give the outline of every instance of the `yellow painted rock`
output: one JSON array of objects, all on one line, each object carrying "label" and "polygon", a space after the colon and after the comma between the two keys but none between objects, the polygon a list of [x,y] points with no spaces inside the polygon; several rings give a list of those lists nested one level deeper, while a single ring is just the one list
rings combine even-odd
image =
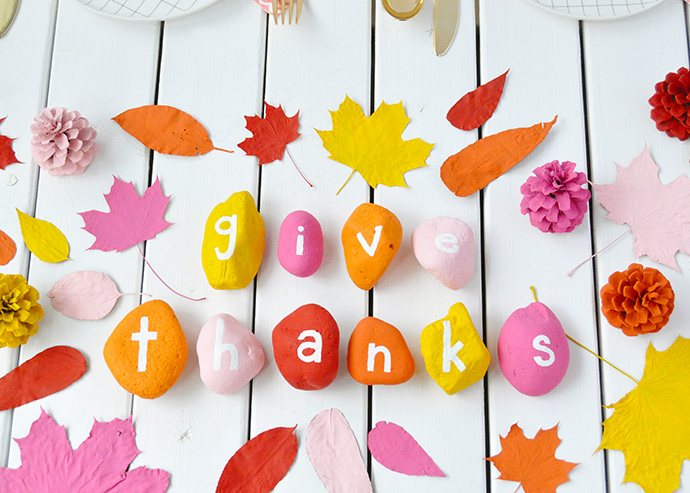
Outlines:
[{"label": "yellow painted rock", "polygon": [[169,390],[176,382],[184,369],[187,358],[187,341],[174,312],[168,304],[160,300],[154,300],[143,304],[131,311],[116,327],[106,342],[103,352],[106,363],[114,377],[124,389],[143,398],[151,399],[159,397]]},{"label": "yellow painted rock", "polygon": [[257,274],[262,261],[265,248],[265,228],[263,220],[256,207],[253,197],[246,191],[234,193],[227,201],[216,206],[207,219],[202,247],[202,264],[209,283],[214,289],[241,289],[246,287]]},{"label": "yellow painted rock", "polygon": [[446,317],[431,324],[424,328],[421,335],[421,350],[428,373],[447,394],[452,395],[482,379],[486,373],[490,363],[490,354],[474,326],[465,306],[461,303],[456,303],[450,309]]},{"label": "yellow painted rock", "polygon": [[402,226],[397,217],[389,210],[376,204],[364,203],[357,207],[349,217],[342,229],[341,238],[343,244],[347,270],[354,284],[365,291],[371,289],[385,272],[395,256],[400,246],[402,238]]}]

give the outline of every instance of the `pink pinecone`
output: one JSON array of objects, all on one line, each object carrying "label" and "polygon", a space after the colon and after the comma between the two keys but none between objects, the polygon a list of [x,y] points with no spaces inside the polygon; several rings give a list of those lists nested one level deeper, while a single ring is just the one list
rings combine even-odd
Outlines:
[{"label": "pink pinecone", "polygon": [[529,214],[531,224],[537,227],[543,232],[561,233],[571,231],[583,221],[591,194],[587,188],[581,188],[586,182],[586,177],[584,173],[574,171],[576,164],[565,160],[562,164],[556,160],[533,170],[534,176],[530,176],[520,189],[524,197],[521,202],[521,214]]},{"label": "pink pinecone", "polygon": [[88,120],[80,115],[79,111],[69,111],[65,108],[55,107],[57,108],[46,108],[34,118],[34,122],[31,126],[32,136],[32,155],[37,164],[53,176],[81,174],[91,162],[98,149],[98,145],[95,141],[97,134],[96,130],[89,126]]}]

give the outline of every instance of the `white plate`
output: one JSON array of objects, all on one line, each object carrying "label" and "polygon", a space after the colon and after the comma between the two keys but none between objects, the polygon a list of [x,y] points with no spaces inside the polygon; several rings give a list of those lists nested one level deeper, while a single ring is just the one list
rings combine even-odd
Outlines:
[{"label": "white plate", "polygon": [[637,14],[656,6],[665,0],[526,0],[541,7],[565,16],[586,20],[608,20],[625,17]]},{"label": "white plate", "polygon": [[218,0],[75,0],[79,3],[87,8],[107,16],[123,19],[145,21],[161,21],[173,19],[194,13],[216,2]]}]

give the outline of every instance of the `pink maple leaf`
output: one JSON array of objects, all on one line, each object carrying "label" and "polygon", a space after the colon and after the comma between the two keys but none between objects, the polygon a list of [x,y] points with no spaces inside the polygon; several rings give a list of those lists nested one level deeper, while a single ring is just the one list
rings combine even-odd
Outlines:
[{"label": "pink maple leaf", "polygon": [[95,236],[96,240],[90,248],[105,251],[115,250],[120,252],[146,240],[153,239],[157,234],[172,224],[162,219],[169,201],[169,197],[164,197],[158,177],[151,187],[140,197],[137,193],[132,182],[127,183],[114,176],[114,183],[109,193],[104,196],[110,208],[110,212],[103,212],[94,210],[78,214],[83,218],[85,224],[84,229]]},{"label": "pink maple leaf", "polygon": [[636,257],[647,255],[653,260],[680,271],[674,255],[679,251],[690,255],[690,179],[683,174],[667,185],[661,185],[658,176],[659,169],[646,148],[626,169],[617,165],[617,177],[615,183],[608,185],[594,185],[597,200],[609,213],[607,218],[618,224],[628,224],[631,228],[634,238],[633,248]]},{"label": "pink maple leaf", "polygon": [[20,448],[22,464],[17,469],[0,468],[0,491],[19,493],[32,493],[46,491],[57,493],[156,493],[165,491],[169,483],[169,473],[163,470],[140,467],[127,472],[128,466],[140,452],[136,445],[132,417],[125,420],[117,419],[104,423],[95,420],[90,435],[77,449],[73,450],[67,438],[65,428],[56,424],[52,417],[42,410],[40,417],[32,424],[29,434],[24,438],[16,440]]}]

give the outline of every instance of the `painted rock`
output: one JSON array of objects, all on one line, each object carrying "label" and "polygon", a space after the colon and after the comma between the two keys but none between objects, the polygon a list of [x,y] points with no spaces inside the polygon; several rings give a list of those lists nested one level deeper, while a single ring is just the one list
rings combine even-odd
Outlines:
[{"label": "painted rock", "polygon": [[124,389],[143,398],[151,399],[159,397],[169,390],[176,382],[184,369],[187,358],[187,343],[183,332],[172,308],[162,300],[153,300],[140,305],[125,316],[110,335],[103,349],[104,359],[114,377]]},{"label": "painted rock", "polygon": [[351,335],[348,346],[347,364],[349,372],[353,379],[365,385],[385,384],[392,385],[403,383],[410,379],[413,375],[415,370],[415,363],[413,358],[402,334],[396,327],[373,317],[367,317],[359,322]]},{"label": "painted rock", "polygon": [[299,210],[291,213],[284,219],[280,227],[277,253],[279,262],[284,269],[295,276],[303,278],[310,276],[318,270],[321,264],[323,255],[323,236],[321,227],[317,219],[308,212]]},{"label": "painted rock", "polygon": [[514,388],[525,395],[534,396],[544,395],[554,389],[563,378],[567,370],[570,356],[567,338],[559,321],[553,312],[544,304],[536,302],[517,310],[508,317],[501,330],[498,341],[498,357],[501,371]]},{"label": "painted rock", "polygon": [[449,395],[454,394],[480,380],[485,376],[491,360],[489,352],[473,324],[466,307],[458,302],[451,307],[446,317],[431,324],[424,328],[421,335],[421,349],[427,371],[440,387]]},{"label": "painted rock", "polygon": [[376,204],[364,203],[357,207],[350,216],[343,227],[341,237],[344,249],[345,259],[348,272],[355,285],[364,290],[370,290],[385,272],[395,256],[400,246],[402,238],[402,227],[400,221],[392,212]]},{"label": "painted rock", "polygon": [[340,340],[339,329],[335,320],[326,309],[316,304],[309,304],[300,307],[278,323],[272,332],[272,340],[275,360],[279,370],[287,382],[294,387],[301,390],[318,390],[326,387],[332,383],[337,376],[339,361],[339,344]]},{"label": "painted rock", "polygon": [[202,264],[209,283],[214,289],[241,289],[246,287],[257,274],[262,261],[265,245],[265,228],[263,220],[256,207],[252,197],[247,190],[233,194],[223,203],[217,205],[207,219],[202,247]]},{"label": "painted rock", "polygon": [[411,238],[414,254],[421,266],[429,272],[448,288],[456,290],[464,286],[471,278],[474,268],[474,237],[471,229],[466,223],[456,218],[438,217],[421,223],[414,231]]},{"label": "painted rock", "polygon": [[212,391],[219,394],[230,394],[242,388],[261,371],[265,362],[265,355],[262,347],[257,337],[229,314],[216,314],[201,329],[196,346],[201,380]]}]

